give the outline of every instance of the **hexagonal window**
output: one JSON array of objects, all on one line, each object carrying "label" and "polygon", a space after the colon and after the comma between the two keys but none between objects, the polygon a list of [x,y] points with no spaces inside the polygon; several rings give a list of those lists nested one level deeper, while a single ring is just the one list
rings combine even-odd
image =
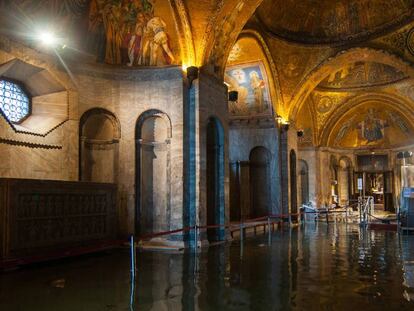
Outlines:
[{"label": "hexagonal window", "polygon": [[23,87],[18,84],[8,80],[0,80],[0,107],[8,120],[13,123],[18,123],[22,122],[25,118],[29,116],[31,110],[30,99],[28,95],[23,88]]}]

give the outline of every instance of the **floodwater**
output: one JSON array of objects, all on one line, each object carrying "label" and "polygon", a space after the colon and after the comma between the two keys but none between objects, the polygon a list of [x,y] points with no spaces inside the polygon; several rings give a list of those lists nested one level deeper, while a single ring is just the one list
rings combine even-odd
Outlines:
[{"label": "floodwater", "polygon": [[354,225],[307,224],[299,228],[275,231],[271,236],[267,234],[246,238],[242,248],[239,241],[206,249],[197,255],[191,254],[139,253],[136,283],[131,297],[129,254],[127,250],[118,250],[108,253],[39,265],[0,275],[0,310],[10,311],[19,310],[89,311],[96,310],[262,310],[414,310],[414,276],[414,236],[399,236],[396,232],[373,231],[363,231]]}]

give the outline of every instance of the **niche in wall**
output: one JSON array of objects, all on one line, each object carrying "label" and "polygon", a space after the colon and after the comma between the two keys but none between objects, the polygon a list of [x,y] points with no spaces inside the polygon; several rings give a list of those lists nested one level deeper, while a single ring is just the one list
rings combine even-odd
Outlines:
[{"label": "niche in wall", "polygon": [[270,170],[271,152],[266,148],[261,146],[253,148],[250,154],[249,163],[250,173],[249,171],[250,179],[250,217],[259,217],[268,215],[271,210],[271,204],[270,187],[271,183],[270,176]]},{"label": "niche in wall", "polygon": [[136,150],[136,200],[137,210],[136,229],[139,235],[145,234],[170,230],[170,222],[171,206],[170,201],[171,193],[170,170],[171,172],[170,154],[171,122],[168,116],[160,111],[156,110],[150,110],[142,114],[137,121],[136,132],[137,143]]},{"label": "niche in wall", "polygon": [[80,181],[108,183],[117,183],[117,178],[119,155],[120,124],[114,114],[104,109],[98,108],[94,108],[84,113],[80,121]]}]

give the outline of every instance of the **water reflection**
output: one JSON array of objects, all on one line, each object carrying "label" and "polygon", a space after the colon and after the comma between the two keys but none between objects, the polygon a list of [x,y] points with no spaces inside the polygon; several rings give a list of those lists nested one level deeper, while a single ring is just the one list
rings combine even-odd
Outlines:
[{"label": "water reflection", "polygon": [[[394,232],[362,231],[357,226],[314,224],[308,224],[300,228],[277,231],[269,237],[267,234],[246,239],[242,250],[239,240],[227,245],[214,246],[196,255],[186,254],[141,253],[137,259],[138,271],[135,287],[135,310],[341,310],[413,310],[414,288],[414,236],[400,236]],[[129,258],[126,250],[107,254],[32,268],[6,274],[0,276],[0,310],[129,310]],[[50,283],[57,279],[65,279],[65,288],[54,288]]]}]

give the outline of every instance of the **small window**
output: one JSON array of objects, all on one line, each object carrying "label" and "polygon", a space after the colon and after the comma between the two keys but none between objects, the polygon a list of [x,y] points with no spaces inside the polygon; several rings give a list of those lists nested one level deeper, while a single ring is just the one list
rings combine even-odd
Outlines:
[{"label": "small window", "polygon": [[17,84],[7,80],[0,80],[0,107],[6,117],[10,122],[15,123],[19,123],[23,121],[30,113],[30,99],[26,93],[21,86]]}]

